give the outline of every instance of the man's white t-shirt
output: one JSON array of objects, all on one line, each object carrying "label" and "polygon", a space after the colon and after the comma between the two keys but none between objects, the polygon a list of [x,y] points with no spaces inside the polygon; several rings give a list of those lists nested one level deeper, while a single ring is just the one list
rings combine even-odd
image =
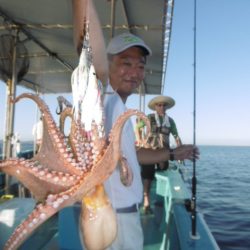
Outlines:
[{"label": "man's white t-shirt", "polygon": [[[112,205],[115,209],[119,208],[128,207],[134,204],[139,204],[142,200],[143,188],[141,179],[140,168],[137,158],[135,146],[135,137],[133,127],[130,118],[125,124],[122,133],[121,142],[122,154],[126,159],[133,173],[133,180],[131,186],[125,186],[121,183],[120,176],[120,171],[118,166],[112,174],[105,183],[105,189],[111,201]],[[110,85],[107,85],[106,89],[106,93],[104,97],[105,124],[106,136],[108,136],[113,125],[119,116],[124,113],[127,109],[125,105],[119,95],[114,91]]]}]

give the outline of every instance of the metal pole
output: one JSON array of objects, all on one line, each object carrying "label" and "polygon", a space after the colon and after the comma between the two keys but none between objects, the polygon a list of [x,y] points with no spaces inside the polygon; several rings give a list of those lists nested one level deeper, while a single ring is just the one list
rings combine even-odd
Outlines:
[{"label": "metal pole", "polygon": [[[14,122],[15,104],[10,101],[16,97],[16,83],[17,79],[16,64],[16,52],[17,38],[17,34],[15,37],[13,50],[12,53],[12,79],[7,81],[7,88],[6,95],[7,93],[6,104],[6,108],[5,133],[3,149],[3,159],[6,159],[12,157],[12,152],[13,152],[12,148],[13,146],[11,142],[13,134],[14,128]],[[10,183],[11,177],[7,174],[5,177],[5,193],[9,194]]]},{"label": "metal pole", "polygon": [[114,35],[115,19],[115,8],[116,0],[112,0],[111,5],[111,30],[110,37],[112,38]]}]

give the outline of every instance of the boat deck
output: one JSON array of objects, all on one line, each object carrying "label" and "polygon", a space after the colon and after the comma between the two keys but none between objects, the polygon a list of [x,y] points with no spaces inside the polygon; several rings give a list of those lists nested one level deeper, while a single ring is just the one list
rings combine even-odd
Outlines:
[{"label": "boat deck", "polygon": [[[77,204],[74,208],[66,208],[60,213],[51,218],[38,228],[35,232],[20,248],[20,250],[34,249],[33,250],[39,249],[44,250],[81,250],[76,224],[80,208]],[[15,198],[7,200],[0,200],[0,230],[1,234],[0,243],[0,249],[3,249],[5,242],[11,234],[15,227],[31,212],[35,205],[35,201],[31,198]],[[156,250],[160,249],[163,236],[163,228],[162,224],[163,216],[163,203],[158,202],[156,201],[155,184],[152,189],[152,197],[154,201],[152,208],[154,212],[153,214],[144,214],[141,210],[141,220],[143,228],[145,245],[143,250]],[[71,218],[63,222],[64,228],[62,224],[61,218]],[[68,227],[64,227],[66,223]],[[58,235],[60,231],[61,235]]]},{"label": "boat deck", "polygon": [[[193,236],[191,233],[191,215],[188,208],[187,202],[190,198],[190,193],[183,180],[178,166],[173,165],[166,171],[160,173],[156,173],[156,179],[151,190],[151,194],[153,214],[143,214],[141,211],[141,220],[144,233],[144,250],[218,250],[219,248],[201,214],[198,211],[196,218],[197,234]],[[39,227],[19,249],[24,250],[30,249],[37,250],[82,250],[78,234],[78,223],[81,206],[77,204],[71,207],[66,207]],[[1,250],[14,229],[33,209],[35,205],[35,201],[31,198],[14,198],[0,203],[0,230],[1,234],[0,241],[0,248]]]}]

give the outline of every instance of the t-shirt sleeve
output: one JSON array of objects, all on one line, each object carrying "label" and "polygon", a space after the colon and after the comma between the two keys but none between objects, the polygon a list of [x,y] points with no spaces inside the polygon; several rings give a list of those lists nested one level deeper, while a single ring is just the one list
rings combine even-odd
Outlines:
[{"label": "t-shirt sleeve", "polygon": [[178,137],[178,131],[175,123],[173,119],[169,117],[170,121],[170,132],[174,137],[174,138]]}]

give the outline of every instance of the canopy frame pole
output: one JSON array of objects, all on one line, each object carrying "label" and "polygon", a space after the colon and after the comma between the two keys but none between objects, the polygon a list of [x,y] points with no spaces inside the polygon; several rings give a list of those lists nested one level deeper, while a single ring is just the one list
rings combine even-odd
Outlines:
[{"label": "canopy frame pole", "polygon": [[[7,80],[6,95],[6,109],[5,128],[5,132],[3,144],[3,159],[7,159],[13,156],[13,151],[12,138],[14,134],[13,132],[14,130],[14,122],[15,116],[14,118],[15,110],[15,105],[12,101],[16,96],[16,87],[17,79],[16,64],[17,52],[18,32],[19,32],[17,29],[16,33],[14,43],[12,58],[12,79]],[[5,175],[5,193],[8,194],[10,190],[10,186],[11,178],[9,175]]]},{"label": "canopy frame pole", "polygon": [[111,24],[110,37],[113,38],[114,36],[115,30],[114,32],[115,26],[115,12],[116,12],[115,10],[116,0],[112,0],[111,3],[111,15],[110,19],[111,18],[110,20]]}]

